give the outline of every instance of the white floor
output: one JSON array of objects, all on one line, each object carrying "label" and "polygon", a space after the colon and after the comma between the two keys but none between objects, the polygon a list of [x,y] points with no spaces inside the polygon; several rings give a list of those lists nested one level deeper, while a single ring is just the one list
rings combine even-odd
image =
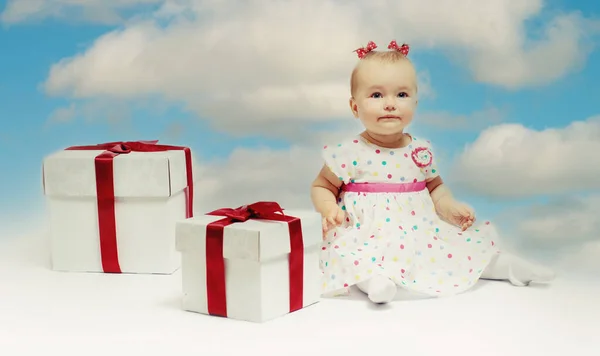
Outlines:
[{"label": "white floor", "polygon": [[506,283],[483,281],[471,292],[447,299],[427,300],[400,300],[388,306],[378,307],[371,305],[361,293],[354,291],[352,297],[327,299],[311,307],[264,324],[241,322],[182,311],[179,306],[179,274],[168,276],[145,276],[60,273],[49,271],[44,241],[36,236],[1,242],[0,247],[0,356],[36,355],[100,355],[107,356],[130,355],[244,355],[452,355],[505,356],[528,355],[591,355],[598,351],[597,338],[600,322],[600,280],[568,280],[563,277],[550,287],[513,287]]}]

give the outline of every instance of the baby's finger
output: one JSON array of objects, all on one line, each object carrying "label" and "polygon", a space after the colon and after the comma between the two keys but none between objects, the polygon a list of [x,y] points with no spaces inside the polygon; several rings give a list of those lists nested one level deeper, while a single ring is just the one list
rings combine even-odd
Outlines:
[{"label": "baby's finger", "polygon": [[475,213],[471,211],[469,217],[469,218],[471,221],[475,221]]},{"label": "baby's finger", "polygon": [[328,217],[327,220],[332,226],[335,226],[336,224],[335,217]]},{"label": "baby's finger", "polygon": [[461,209],[461,215],[466,218],[469,219],[472,217],[472,214],[469,208],[465,206],[464,205]]},{"label": "baby's finger", "polygon": [[474,221],[475,219],[475,213],[473,209],[469,207],[466,208],[468,208],[469,218]]},{"label": "baby's finger", "polygon": [[323,218],[322,223],[322,228],[324,232],[327,232],[328,230],[328,226],[326,218]]}]

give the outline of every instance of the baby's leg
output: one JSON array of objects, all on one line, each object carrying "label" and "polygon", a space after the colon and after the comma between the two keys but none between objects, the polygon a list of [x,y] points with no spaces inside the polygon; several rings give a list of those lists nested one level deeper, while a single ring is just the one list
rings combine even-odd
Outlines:
[{"label": "baby's leg", "polygon": [[492,260],[483,272],[481,276],[482,279],[503,280],[507,280],[516,286],[523,286],[527,285],[531,282],[537,282],[542,283],[552,281],[555,277],[555,273],[551,270],[545,267],[538,265],[516,256],[505,252],[501,252],[493,256]]},{"label": "baby's leg", "polygon": [[357,284],[357,287],[363,292],[368,295],[368,297],[372,302],[380,304],[384,303],[388,303],[392,301],[395,296],[397,292],[397,287],[395,283],[390,279],[384,276],[379,275],[375,275],[375,276],[367,280],[361,282]]}]

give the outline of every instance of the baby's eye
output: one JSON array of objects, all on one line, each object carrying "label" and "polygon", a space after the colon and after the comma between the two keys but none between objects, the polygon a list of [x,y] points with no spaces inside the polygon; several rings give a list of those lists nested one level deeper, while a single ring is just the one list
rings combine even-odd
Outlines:
[{"label": "baby's eye", "polygon": [[374,98],[379,98],[381,97],[381,93],[377,92],[375,93],[374,93],[370,96]]},{"label": "baby's eye", "polygon": [[400,92],[398,95],[399,97],[406,98],[409,96],[406,92]]}]

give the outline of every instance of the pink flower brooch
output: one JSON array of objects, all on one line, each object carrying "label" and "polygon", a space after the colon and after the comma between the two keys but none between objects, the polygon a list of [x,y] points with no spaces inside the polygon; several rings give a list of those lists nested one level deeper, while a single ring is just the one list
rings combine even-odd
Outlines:
[{"label": "pink flower brooch", "polygon": [[432,162],[432,154],[430,150],[428,148],[424,147],[418,147],[412,151],[411,156],[416,165],[421,168],[429,166]]}]

